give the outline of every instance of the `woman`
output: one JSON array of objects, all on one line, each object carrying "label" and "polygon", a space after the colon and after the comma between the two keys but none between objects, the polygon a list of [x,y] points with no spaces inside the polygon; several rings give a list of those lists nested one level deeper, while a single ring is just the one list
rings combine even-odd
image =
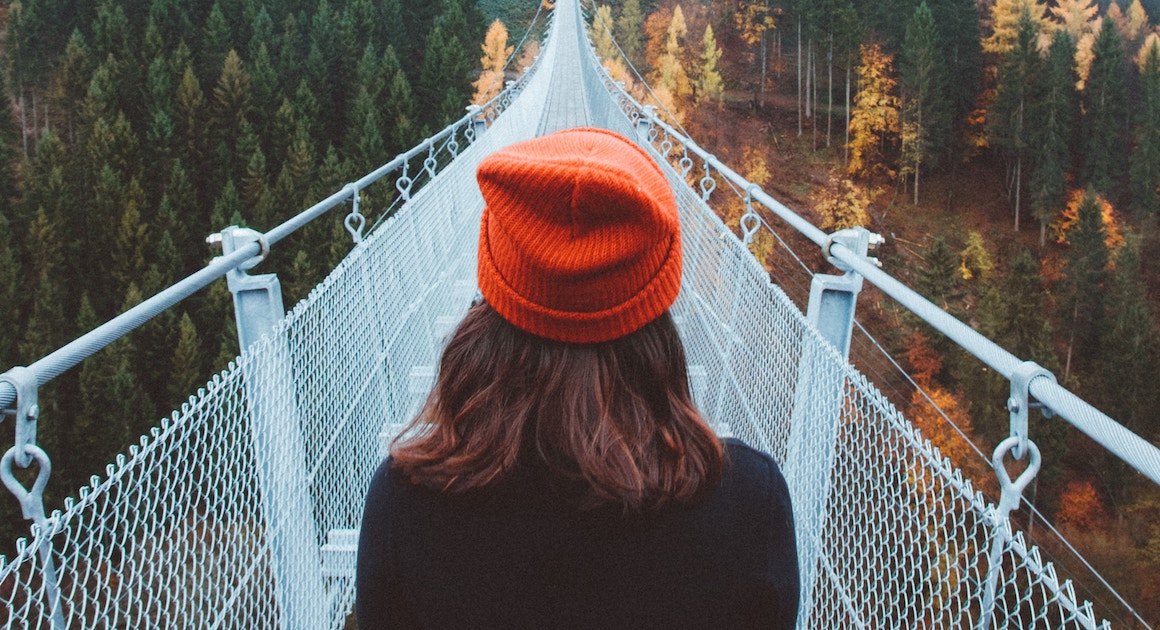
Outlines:
[{"label": "woman", "polygon": [[359,628],[793,628],[798,607],[798,573],[791,508],[785,483],[773,459],[734,440],[719,441],[691,401],[684,350],[668,311],[681,287],[681,243],[675,198],[662,172],[643,150],[620,135],[597,129],[576,129],[515,144],[484,159],[476,174],[486,203],[481,228],[477,278],[484,301],[474,304],[443,351],[436,388],[373,478],[367,498],[358,553],[356,606]]}]

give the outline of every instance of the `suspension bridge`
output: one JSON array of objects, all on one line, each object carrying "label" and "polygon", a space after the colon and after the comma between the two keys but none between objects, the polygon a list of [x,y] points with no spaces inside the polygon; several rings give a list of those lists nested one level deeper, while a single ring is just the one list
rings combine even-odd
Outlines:
[{"label": "suspension bridge", "polygon": [[[684,286],[673,311],[688,351],[694,396],[719,433],[735,435],[772,454],[782,466],[793,497],[802,577],[800,628],[1110,628],[1100,611],[1078,594],[1009,520],[1041,461],[1027,413],[1036,404],[1065,419],[1155,483],[1160,483],[1160,451],[1055,383],[1053,375],[1002,350],[881,271],[867,255],[875,236],[860,228],[826,235],[706,152],[609,78],[590,48],[577,0],[558,0],[542,53],[518,81],[441,132],[265,234],[232,226],[209,238],[223,253],[203,269],[55,352],[0,376],[0,402],[15,429],[15,443],[0,460],[0,478],[19,500],[31,530],[11,558],[0,559],[0,624],[7,628],[344,628],[352,608],[355,553],[364,491],[394,436],[415,413],[432,384],[440,346],[475,294],[476,231],[483,205],[473,174],[481,158],[508,144],[576,125],[604,127],[634,138],[663,165],[679,200],[685,249]],[[55,510],[46,514],[42,497],[52,460],[36,443],[38,388],[142,323],[225,275],[234,299],[242,355]],[[857,293],[867,280],[1011,381],[1011,434],[992,455],[1001,497],[992,504],[847,361]],[[276,274],[249,274],[279,241],[339,207],[355,246],[327,278],[287,314]],[[746,244],[760,230],[770,229],[756,209],[776,215],[823,249],[838,273],[813,276],[807,312],[801,312],[750,253]],[[375,183],[394,186],[397,199],[390,216],[370,227],[359,201]],[[738,195],[747,208],[738,238],[711,209],[727,195]],[[25,467],[36,471],[36,480],[25,486],[14,474]],[[1011,479],[1005,461],[1023,459],[1023,472]]]}]

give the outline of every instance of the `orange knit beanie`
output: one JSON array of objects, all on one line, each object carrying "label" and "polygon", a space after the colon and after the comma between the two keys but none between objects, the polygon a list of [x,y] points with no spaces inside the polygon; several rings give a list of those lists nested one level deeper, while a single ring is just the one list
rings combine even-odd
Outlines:
[{"label": "orange knit beanie", "polygon": [[659,167],[641,148],[619,134],[599,129],[571,129],[512,145],[483,159],[476,176],[485,201],[478,254],[478,283],[483,296],[502,317],[522,330],[548,339],[577,343],[604,342],[627,335],[655,319],[672,305],[680,289],[682,259],[678,216],[674,194]]}]

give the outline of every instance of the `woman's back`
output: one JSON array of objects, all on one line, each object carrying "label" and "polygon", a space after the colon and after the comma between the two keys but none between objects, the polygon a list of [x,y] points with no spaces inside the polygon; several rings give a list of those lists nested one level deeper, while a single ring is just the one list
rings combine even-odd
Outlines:
[{"label": "woman's back", "polygon": [[359,619],[380,619],[385,627],[420,628],[792,628],[797,612],[798,584],[792,522],[784,480],[770,458],[733,439],[726,442],[726,465],[720,488],[694,504],[673,506],[656,512],[626,515],[617,507],[577,511],[575,501],[531,471],[511,475],[500,487],[488,491],[450,495],[410,484],[384,464],[376,474],[369,493],[363,531],[379,544],[359,548],[359,583],[382,585],[374,590],[359,588]]}]

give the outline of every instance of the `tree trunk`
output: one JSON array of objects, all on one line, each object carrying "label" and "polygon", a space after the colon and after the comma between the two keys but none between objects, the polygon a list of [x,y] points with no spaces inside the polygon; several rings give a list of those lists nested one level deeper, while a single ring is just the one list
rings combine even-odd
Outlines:
[{"label": "tree trunk", "polygon": [[802,16],[798,15],[798,138],[802,137]]},{"label": "tree trunk", "polygon": [[777,47],[777,63],[776,76],[780,82],[783,61],[782,50],[782,44],[781,31],[776,29],[775,36]]},{"label": "tree trunk", "polygon": [[845,87],[845,132],[844,155],[844,165],[848,168],[849,146],[849,130],[851,114],[851,61],[848,56],[847,61]]},{"label": "tree trunk", "polygon": [[760,44],[762,48],[761,53],[761,68],[760,79],[761,83],[760,88],[760,106],[763,110],[765,104],[764,99],[766,88],[767,62],[767,52],[766,31],[762,29]]},{"label": "tree trunk", "polygon": [[1020,209],[1021,177],[1022,155],[1017,156],[1015,171],[1015,203],[1014,226],[1015,233],[1019,231]]},{"label": "tree trunk", "polygon": [[19,89],[19,94],[18,101],[20,112],[24,160],[28,160],[28,143],[26,123],[26,117],[24,101],[24,91],[22,85]]},{"label": "tree trunk", "polygon": [[831,33],[830,38],[829,47],[827,53],[827,65],[828,83],[827,90],[828,100],[827,121],[826,148],[831,148],[832,130],[833,87],[833,37]]}]

